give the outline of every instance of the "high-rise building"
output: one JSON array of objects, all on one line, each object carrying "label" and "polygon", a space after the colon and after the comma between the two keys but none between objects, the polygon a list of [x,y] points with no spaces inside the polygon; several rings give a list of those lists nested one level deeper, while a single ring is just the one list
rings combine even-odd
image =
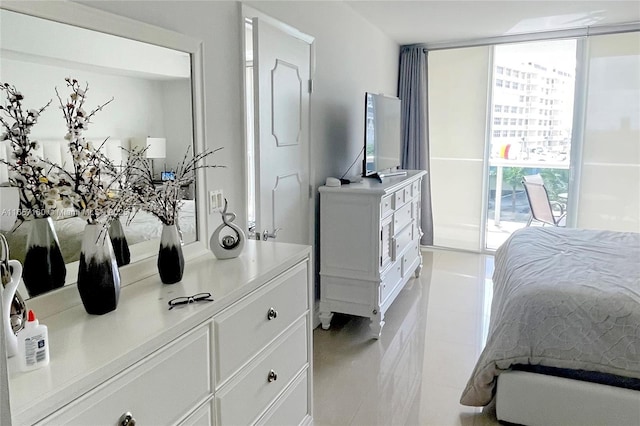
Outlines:
[{"label": "high-rise building", "polygon": [[572,122],[573,98],[575,78],[574,72],[554,66],[502,57],[496,60],[493,82],[491,140],[494,157],[500,150],[499,146],[511,145],[511,154],[520,159],[546,159],[558,161],[568,161],[568,153],[570,146]]}]

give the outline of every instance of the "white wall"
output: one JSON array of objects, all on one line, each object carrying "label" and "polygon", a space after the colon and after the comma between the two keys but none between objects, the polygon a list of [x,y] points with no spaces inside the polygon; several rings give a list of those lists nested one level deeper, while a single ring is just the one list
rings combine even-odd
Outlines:
[{"label": "white wall", "polygon": [[164,121],[164,132],[163,134],[167,141],[166,148],[166,161],[158,160],[158,167],[162,167],[165,162],[167,169],[175,168],[184,157],[187,147],[193,146],[193,128],[191,127],[192,117],[191,80],[173,80],[161,82],[163,99]]},{"label": "white wall", "polygon": [[[316,68],[314,92],[311,97],[311,155],[317,169],[313,183],[323,183],[325,178],[342,174],[355,158],[363,145],[364,113],[364,91],[372,91],[396,95],[399,46],[341,2],[252,2],[248,4],[316,38]],[[207,171],[207,189],[222,188],[230,203],[230,209],[238,214],[239,220],[244,226],[246,214],[243,171],[244,149],[242,138],[244,127],[242,117],[242,80],[241,11],[238,3],[229,1],[166,1],[153,3],[132,1],[85,1],[87,5],[179,32],[204,41],[204,56],[206,144],[212,148],[223,146],[224,150],[215,155],[215,163],[228,165],[226,169],[211,169]],[[210,228],[220,222],[217,213],[209,219]],[[361,165],[357,163],[351,173],[359,173]]]},{"label": "white wall", "polygon": [[27,109],[39,109],[52,99],[51,105],[45,110],[32,130],[32,137],[36,139],[63,139],[67,132],[65,123],[55,91],[56,87],[64,102],[71,91],[67,87],[64,79],[68,77],[77,78],[83,87],[88,81],[89,87],[85,109],[88,112],[112,98],[115,98],[107,107],[96,113],[85,135],[91,138],[109,137],[124,140],[133,137],[143,137],[149,135],[164,135],[164,121],[163,102],[160,86],[161,82],[129,77],[110,75],[83,70],[20,61],[3,58],[0,67],[3,82],[8,82],[18,88],[25,97],[24,104]]}]

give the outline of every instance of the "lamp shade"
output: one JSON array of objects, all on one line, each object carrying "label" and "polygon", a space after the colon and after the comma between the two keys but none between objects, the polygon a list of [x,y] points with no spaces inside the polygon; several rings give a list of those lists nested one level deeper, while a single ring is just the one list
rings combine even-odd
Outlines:
[{"label": "lamp shade", "polygon": [[145,158],[166,158],[166,138],[161,138],[148,137],[144,138],[135,138],[131,140],[131,148],[137,148],[140,150],[146,149],[145,154]]},{"label": "lamp shade", "polygon": [[0,187],[0,230],[6,231],[11,230],[17,218],[19,205],[19,195],[18,188],[14,187]]}]

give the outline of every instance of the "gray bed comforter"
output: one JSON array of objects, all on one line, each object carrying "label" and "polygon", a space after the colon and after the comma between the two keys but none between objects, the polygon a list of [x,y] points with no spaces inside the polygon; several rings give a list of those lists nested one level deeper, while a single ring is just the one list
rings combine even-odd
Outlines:
[{"label": "gray bed comforter", "polygon": [[462,405],[483,406],[491,401],[498,374],[516,364],[528,364],[599,372],[640,379],[640,234],[545,227],[529,227],[516,232],[495,252],[494,289],[488,340],[461,398]]}]

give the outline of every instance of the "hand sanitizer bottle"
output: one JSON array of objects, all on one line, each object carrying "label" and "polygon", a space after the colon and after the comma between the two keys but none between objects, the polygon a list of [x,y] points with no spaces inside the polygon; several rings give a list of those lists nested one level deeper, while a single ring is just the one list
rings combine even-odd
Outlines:
[{"label": "hand sanitizer bottle", "polygon": [[21,371],[28,371],[49,365],[49,352],[48,331],[46,325],[40,325],[33,311],[29,310],[28,315],[28,319],[23,330],[18,333],[18,358],[19,366]]}]

